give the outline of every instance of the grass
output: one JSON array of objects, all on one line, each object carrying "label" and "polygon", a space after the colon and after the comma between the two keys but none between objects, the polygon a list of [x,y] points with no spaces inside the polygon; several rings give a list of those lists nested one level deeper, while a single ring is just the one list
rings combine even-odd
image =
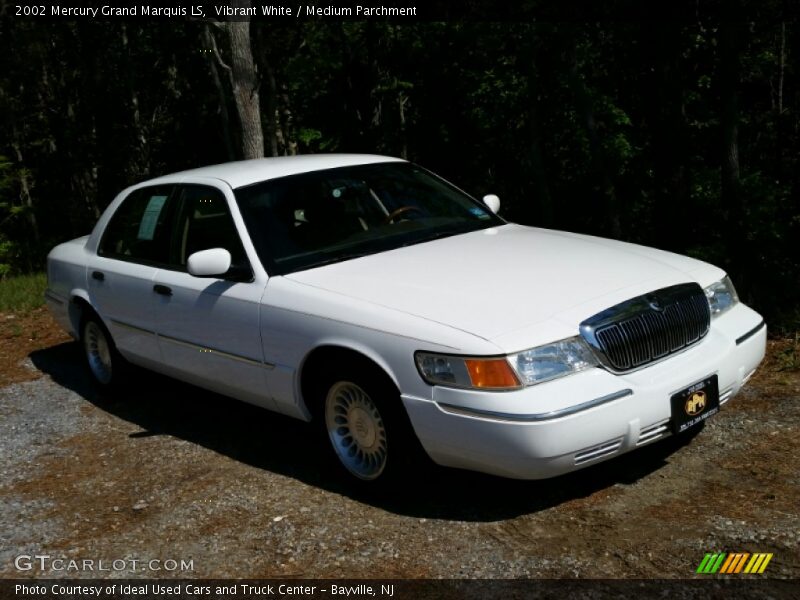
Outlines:
[{"label": "grass", "polygon": [[800,332],[794,334],[793,338],[787,339],[786,347],[780,350],[777,354],[778,363],[780,371],[796,371],[800,370]]},{"label": "grass", "polygon": [[44,299],[43,295],[46,287],[46,276],[43,272],[34,274],[11,277],[0,280],[0,312],[7,312],[24,313],[44,305]]}]

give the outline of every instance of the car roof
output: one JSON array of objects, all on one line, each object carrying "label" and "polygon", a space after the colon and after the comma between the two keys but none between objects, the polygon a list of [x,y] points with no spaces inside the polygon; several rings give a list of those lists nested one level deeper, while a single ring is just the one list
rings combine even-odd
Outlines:
[{"label": "car roof", "polygon": [[174,173],[143,182],[147,184],[160,183],[176,183],[187,177],[195,177],[212,178],[224,181],[234,189],[266,180],[307,172],[349,166],[387,162],[405,162],[397,158],[377,155],[359,154],[316,154],[254,159],[218,164]]}]

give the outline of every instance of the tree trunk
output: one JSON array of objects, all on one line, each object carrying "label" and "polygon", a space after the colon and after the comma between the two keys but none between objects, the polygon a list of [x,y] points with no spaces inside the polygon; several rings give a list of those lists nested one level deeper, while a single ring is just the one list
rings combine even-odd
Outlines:
[{"label": "tree trunk", "polygon": [[285,136],[280,125],[280,116],[278,106],[278,95],[276,79],[273,69],[268,63],[266,66],[267,82],[267,96],[266,103],[267,107],[268,123],[267,132],[271,157],[275,157],[279,155],[279,139],[284,140]]},{"label": "tree trunk", "polygon": [[738,136],[740,117],[739,100],[740,68],[740,58],[743,24],[739,21],[724,21],[720,24],[719,35],[719,61],[720,131],[720,152],[721,202],[724,219],[723,242],[726,247],[729,268],[733,270],[732,275],[741,289],[748,289],[750,274],[760,267],[754,262],[752,243],[748,243],[748,226],[746,220],[746,207],[744,197],[741,190]]},{"label": "tree trunk", "polygon": [[589,91],[579,72],[579,67],[574,47],[569,45],[569,83],[576,103],[576,107],[586,133],[589,143],[592,161],[592,169],[600,181],[604,210],[605,221],[611,237],[617,238],[621,237],[622,230],[616,190],[602,145],[596,122],[594,109]]},{"label": "tree trunk", "polygon": [[401,158],[408,160],[408,144],[407,139],[408,139],[405,109],[409,98],[401,89],[398,98],[399,117],[400,125],[401,148],[400,151]]},{"label": "tree trunk", "polygon": [[[250,38],[250,20],[244,21],[229,22],[228,26],[231,57],[231,80],[233,93],[242,128],[242,151],[245,159],[264,157],[264,143],[260,112],[260,106],[257,75],[252,53]],[[245,3],[249,7],[250,1]]]},{"label": "tree trunk", "polygon": [[282,105],[280,124],[280,128],[283,133],[284,139],[284,155],[297,155],[298,151],[298,144],[292,133],[294,129],[294,116],[292,112],[290,100],[287,87],[284,82],[281,86],[280,100]]},{"label": "tree trunk", "polygon": [[536,62],[536,50],[531,48],[526,60],[528,69],[527,92],[528,101],[527,110],[527,115],[529,134],[529,156],[531,171],[532,185],[538,210],[537,220],[543,227],[553,227],[555,220],[555,213],[549,186],[544,157],[540,104],[538,99],[540,94],[540,80]]},{"label": "tree trunk", "polygon": [[648,87],[651,92],[648,115],[653,133],[653,158],[655,179],[654,232],[655,244],[660,248],[683,252],[693,236],[692,223],[686,219],[689,208],[689,179],[687,157],[691,155],[688,126],[686,121],[683,74],[681,60],[684,49],[683,38],[683,25],[678,22],[659,22],[654,24],[652,29],[646,30],[649,42],[642,40],[652,49],[651,64],[655,65],[652,82]]},{"label": "tree trunk", "polygon": [[[130,97],[134,144],[136,145],[136,152],[132,155],[136,158],[130,170],[130,179],[138,180],[149,175],[150,167],[148,144],[149,133],[143,128],[136,84],[133,80],[134,67],[130,58],[129,40],[127,28],[123,21],[120,29],[123,52],[123,61],[127,90]],[[133,39],[133,46],[136,47],[136,39]]]},{"label": "tree trunk", "polygon": [[785,46],[786,40],[786,24],[784,20],[781,23],[780,45],[779,58],[779,72],[778,95],[778,111],[779,115],[783,113],[783,100],[784,80],[785,66],[786,50]]},{"label": "tree trunk", "polygon": [[[719,31],[720,59],[720,77],[719,88],[721,104],[720,111],[721,138],[721,196],[722,204],[728,216],[729,233],[734,235],[732,239],[738,238],[742,230],[744,214],[744,206],[740,188],[740,170],[738,145],[739,107],[739,85],[741,29],[742,25],[738,22],[721,22]],[[743,240],[739,239],[735,244]]]},{"label": "tree trunk", "polygon": [[[211,39],[214,51],[218,62],[228,73],[234,99],[241,126],[241,146],[244,159],[260,158],[264,156],[264,139],[260,111],[259,85],[256,67],[253,58],[250,31],[250,19],[226,22],[225,28],[228,38],[231,59],[230,65],[226,64],[218,50],[213,35]],[[238,0],[231,4],[236,7],[250,8],[251,4],[250,0]]]},{"label": "tree trunk", "polygon": [[785,174],[784,165],[784,152],[783,148],[786,138],[784,128],[784,82],[786,62],[786,23],[782,20],[780,29],[778,86],[776,111],[774,116],[775,146],[775,161],[777,177],[781,182],[784,178]]},{"label": "tree trunk", "polygon": [[[218,113],[220,116],[223,142],[226,150],[226,155],[231,162],[236,159],[231,133],[230,118],[224,85],[219,73],[214,57],[209,58],[209,68],[217,95],[219,104]],[[207,25],[203,29],[203,37],[204,47],[208,48],[215,47],[213,36]]]}]

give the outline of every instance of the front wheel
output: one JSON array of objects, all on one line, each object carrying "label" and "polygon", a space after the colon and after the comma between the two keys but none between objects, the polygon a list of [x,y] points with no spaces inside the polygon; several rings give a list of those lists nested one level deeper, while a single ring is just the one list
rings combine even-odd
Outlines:
[{"label": "front wheel", "polygon": [[320,420],[336,461],[351,476],[350,481],[366,490],[397,489],[396,484],[406,481],[412,473],[418,473],[428,467],[430,462],[415,435],[396,388],[387,377],[373,369],[363,367],[359,369],[344,368],[323,378],[319,391]]},{"label": "front wheel", "polygon": [[349,473],[362,480],[369,481],[379,478],[386,468],[389,450],[387,430],[384,424],[384,419],[378,407],[371,397],[358,384],[348,381],[338,381],[329,388],[325,401],[325,420],[327,432],[335,454],[341,464]]},{"label": "front wheel", "polygon": [[96,316],[92,315],[85,318],[81,330],[81,340],[88,369],[95,383],[102,388],[110,388],[114,386],[123,378],[125,367],[125,361],[118,352],[110,335],[100,320]]}]

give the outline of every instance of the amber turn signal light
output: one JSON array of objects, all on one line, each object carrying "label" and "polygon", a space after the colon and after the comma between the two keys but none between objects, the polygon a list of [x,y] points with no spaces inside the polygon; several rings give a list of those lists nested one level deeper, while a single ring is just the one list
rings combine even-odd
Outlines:
[{"label": "amber turn signal light", "polygon": [[465,362],[473,386],[477,388],[516,388],[522,385],[513,370],[505,359],[487,359],[483,360],[467,359],[463,362]]}]

